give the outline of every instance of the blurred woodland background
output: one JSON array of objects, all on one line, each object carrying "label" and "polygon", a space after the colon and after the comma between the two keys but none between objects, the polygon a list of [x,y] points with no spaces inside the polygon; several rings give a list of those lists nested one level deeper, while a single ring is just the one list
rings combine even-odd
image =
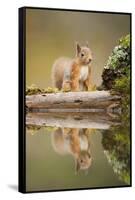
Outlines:
[{"label": "blurred woodland background", "polygon": [[93,53],[94,59],[92,63],[92,75],[93,83],[97,85],[101,85],[101,76],[103,68],[107,61],[110,54],[120,38],[124,36],[130,32],[130,16],[123,14],[115,14],[97,13],[85,12],[63,11],[49,10],[31,9],[27,9],[26,12],[26,83],[28,87],[32,84],[36,84],[38,87],[45,88],[49,86],[52,86],[51,81],[51,69],[54,62],[57,58],[62,56],[73,57],[75,56],[75,42],[77,41],[83,46],[87,40]]}]

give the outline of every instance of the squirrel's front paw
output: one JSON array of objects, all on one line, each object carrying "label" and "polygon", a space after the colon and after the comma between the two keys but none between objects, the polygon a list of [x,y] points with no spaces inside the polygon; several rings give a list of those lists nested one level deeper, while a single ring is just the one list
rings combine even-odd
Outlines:
[{"label": "squirrel's front paw", "polygon": [[81,90],[79,88],[75,88],[70,91],[74,92],[79,92]]},{"label": "squirrel's front paw", "polygon": [[96,91],[97,89],[96,85],[92,85],[88,87],[88,91]]}]

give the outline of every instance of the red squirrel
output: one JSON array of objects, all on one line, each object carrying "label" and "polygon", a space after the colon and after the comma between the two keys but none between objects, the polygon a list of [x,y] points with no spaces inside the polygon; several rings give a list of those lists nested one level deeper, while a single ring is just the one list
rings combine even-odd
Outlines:
[{"label": "red squirrel", "polygon": [[69,58],[63,57],[58,58],[54,63],[52,69],[52,78],[53,86],[59,89],[59,90],[70,91],[86,91],[90,90],[91,86],[91,63],[93,58],[92,57],[92,53],[89,47],[88,48],[88,44],[85,46],[80,46],[77,42],[76,44],[76,55],[73,59]]}]

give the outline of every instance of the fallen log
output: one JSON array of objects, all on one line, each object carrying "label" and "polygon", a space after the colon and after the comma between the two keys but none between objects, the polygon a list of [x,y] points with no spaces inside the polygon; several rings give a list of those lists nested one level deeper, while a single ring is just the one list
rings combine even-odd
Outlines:
[{"label": "fallen log", "polygon": [[37,112],[39,113],[27,113],[26,118],[26,125],[29,126],[42,126],[57,127],[76,128],[85,128],[104,129],[108,129],[112,126],[120,125],[120,122],[118,118],[113,118],[105,113],[64,113],[41,113]]},{"label": "fallen log", "polygon": [[102,111],[102,112],[111,107],[111,105],[114,105],[113,108],[117,105],[119,104],[121,98],[120,97],[120,96],[115,95],[111,95],[109,91],[93,91],[91,92],[75,92],[61,93],[63,92],[55,93],[47,93],[31,95],[27,95],[26,98],[26,105],[29,111],[33,111],[40,112],[44,111],[47,112],[51,112],[51,109],[53,109],[53,111],[60,112],[61,109],[68,110],[70,109],[71,111],[70,112],[74,111],[75,109],[79,111],[77,112],[81,112],[81,110],[88,109],[90,113],[93,109],[93,112],[97,112]]}]

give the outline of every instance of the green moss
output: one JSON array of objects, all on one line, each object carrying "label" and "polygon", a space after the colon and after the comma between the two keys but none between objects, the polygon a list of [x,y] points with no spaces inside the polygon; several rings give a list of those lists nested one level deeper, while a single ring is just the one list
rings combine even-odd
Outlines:
[{"label": "green moss", "polygon": [[40,88],[34,84],[30,85],[32,86],[27,86],[26,91],[26,95],[43,94],[41,93],[56,93],[60,91],[56,88],[49,87],[44,89],[45,88]]},{"label": "green moss", "polygon": [[53,132],[59,128],[56,127],[48,126],[44,126],[42,127],[44,131],[47,131],[51,133],[52,132]]},{"label": "green moss", "polygon": [[118,41],[118,45],[114,48],[104,68],[102,75],[103,82],[102,83],[102,89],[109,90],[111,90],[112,94],[118,93],[122,98],[121,103],[122,110],[124,111],[125,115],[122,116],[124,116],[128,115],[127,118],[129,117],[130,113],[130,72],[131,68],[130,63],[130,35],[126,35],[128,36],[123,37]]},{"label": "green moss", "polygon": [[40,94],[40,93],[44,92],[44,90],[39,88],[34,84],[30,85],[32,86],[27,86],[26,89],[26,95]]},{"label": "green moss", "polygon": [[52,132],[56,130],[57,128],[58,127],[54,127],[42,125],[27,125],[26,128],[27,133],[32,134],[30,135],[34,135],[38,133],[38,131],[42,129],[43,131],[41,132],[46,133],[45,131]]},{"label": "green moss", "polygon": [[26,128],[27,133],[32,134],[30,135],[35,135],[41,128],[41,126],[37,125],[36,126],[32,125],[27,125]]},{"label": "green moss", "polygon": [[127,123],[126,125],[117,127],[113,127],[109,130],[104,130],[102,134],[102,142],[104,150],[104,152],[106,156],[108,161],[112,167],[114,171],[118,176],[120,180],[124,181],[125,183],[130,184],[130,133],[130,129]]},{"label": "green moss", "polygon": [[118,79],[115,80],[114,84],[113,89],[120,93],[125,94],[123,93],[129,94],[130,89],[129,91],[130,87],[130,77],[129,76],[126,76],[122,77]]},{"label": "green moss", "polygon": [[43,90],[45,91],[43,92],[48,93],[55,93],[59,92],[58,88],[55,88],[49,87]]},{"label": "green moss", "polygon": [[126,37],[122,37],[119,41],[120,45],[126,49],[126,48],[130,48],[130,35],[129,33]]}]

